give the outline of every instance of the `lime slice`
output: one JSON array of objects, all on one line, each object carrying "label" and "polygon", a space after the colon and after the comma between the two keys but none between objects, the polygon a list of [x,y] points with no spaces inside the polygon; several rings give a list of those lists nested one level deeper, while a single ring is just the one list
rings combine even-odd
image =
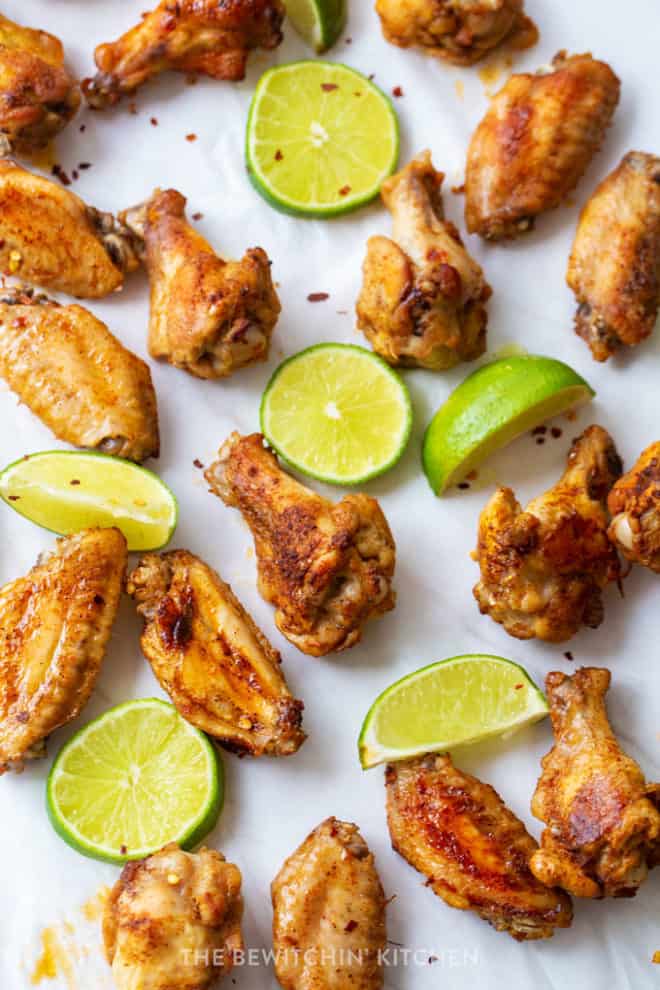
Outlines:
[{"label": "lime slice", "polygon": [[288,18],[302,38],[319,53],[326,51],[336,42],[346,23],[347,9],[347,0],[285,0],[285,5]]},{"label": "lime slice", "polygon": [[28,455],[11,464],[0,473],[0,497],[13,509],[33,522],[58,534],[66,535],[92,526],[118,527],[124,535],[130,551],[158,549],[169,541],[176,526],[178,510],[176,499],[170,489],[153,472],[125,460],[97,453],[70,451],[47,451]]},{"label": "lime slice", "polygon": [[359,738],[359,754],[362,767],[366,769],[383,762],[401,760],[433,751],[442,751],[495,736],[509,734],[546,716],[549,710],[544,696],[521,666],[501,657],[486,655],[464,655],[437,662],[408,675],[387,688],[375,701],[364,720]]},{"label": "lime slice", "polygon": [[215,825],[222,806],[224,790],[222,765],[218,754],[206,736],[183,719],[171,705],[154,698],[131,701],[118,705],[84,727],[61,749],[50,771],[47,786],[47,809],[52,824],[63,840],[83,855],[114,863],[142,858],[175,841],[185,849],[193,848]]},{"label": "lime slice", "polygon": [[275,371],[263,395],[260,413],[262,431],[276,452],[294,468],[319,480],[338,485],[356,485],[385,472],[399,460],[409,440],[412,421],[412,408],[408,389],[393,369],[372,352],[358,346],[326,343],[313,346],[289,358]]},{"label": "lime slice", "polygon": [[488,456],[546,420],[576,407],[590,400],[596,394],[585,380],[567,365],[555,359],[532,355],[521,355],[502,358],[480,368],[458,386],[436,413],[426,432],[423,445],[423,464],[429,483],[436,494],[440,495],[450,486],[460,481]]},{"label": "lime slice", "polygon": [[276,208],[298,215],[324,217],[349,212],[379,195],[381,182],[395,170],[398,158],[399,134],[397,117],[389,99],[365,77],[347,66],[321,61],[301,61],[271,68],[260,78],[252,101],[247,125],[246,156],[249,177],[262,196]]}]

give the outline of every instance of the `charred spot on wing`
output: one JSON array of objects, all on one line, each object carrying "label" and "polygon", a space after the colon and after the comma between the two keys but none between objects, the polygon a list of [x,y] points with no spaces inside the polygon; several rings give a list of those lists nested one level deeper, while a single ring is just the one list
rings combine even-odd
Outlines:
[{"label": "charred spot on wing", "polygon": [[186,587],[177,598],[168,595],[163,598],[158,607],[157,613],[159,629],[162,640],[167,649],[185,649],[192,638],[192,633],[194,610],[194,596],[191,587]]}]

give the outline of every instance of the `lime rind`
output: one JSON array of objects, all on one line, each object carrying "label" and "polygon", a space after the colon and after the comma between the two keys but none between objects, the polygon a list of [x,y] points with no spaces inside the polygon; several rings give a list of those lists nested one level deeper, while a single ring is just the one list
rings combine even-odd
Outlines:
[{"label": "lime rind", "polygon": [[347,17],[347,0],[285,0],[287,15],[299,35],[319,54],[328,50],[338,39],[345,26]]}]

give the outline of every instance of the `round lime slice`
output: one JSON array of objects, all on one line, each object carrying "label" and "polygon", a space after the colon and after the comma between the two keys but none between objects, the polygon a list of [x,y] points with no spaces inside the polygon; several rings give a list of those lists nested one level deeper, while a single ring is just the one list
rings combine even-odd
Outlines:
[{"label": "round lime slice", "polygon": [[458,386],[436,413],[426,432],[423,444],[423,466],[432,489],[438,496],[481,464],[488,456],[548,419],[575,408],[591,399],[596,394],[585,380],[567,365],[555,359],[532,355],[520,355],[499,359],[476,370]]},{"label": "round lime slice", "polygon": [[359,738],[359,757],[364,770],[384,762],[406,759],[428,752],[444,751],[456,746],[480,741],[493,736],[508,734],[545,717],[549,710],[544,696],[522,667],[504,658],[487,655],[464,655],[437,662],[408,675],[387,688],[375,701],[364,720]]},{"label": "round lime slice", "polygon": [[223,803],[223,771],[219,755],[205,735],[184,720],[171,705],[157,699],[140,699],[118,705],[81,729],[60,751],[52,767],[47,784],[47,810],[55,830],[71,846],[86,856],[114,863],[143,858],[172,841],[187,849],[192,848],[215,826]]},{"label": "round lime slice", "polygon": [[356,485],[385,472],[399,460],[409,440],[412,421],[412,408],[408,389],[393,369],[372,352],[358,346],[326,343],[308,348],[288,359],[275,371],[263,395],[260,413],[262,431],[271,445],[286,462],[303,473],[331,484]]},{"label": "round lime slice", "polygon": [[307,43],[319,53],[326,51],[336,42],[346,23],[347,11],[347,0],[285,0],[286,14],[296,30]]},{"label": "round lime slice", "polygon": [[252,101],[247,125],[246,156],[249,177],[262,196],[276,208],[298,215],[324,217],[348,212],[375,198],[379,193],[381,182],[395,170],[398,158],[399,132],[397,117],[389,99],[364,76],[347,66],[321,61],[300,61],[271,68],[260,78]]},{"label": "round lime slice", "polygon": [[14,510],[39,525],[63,536],[93,526],[118,527],[124,535],[130,551],[159,549],[168,542],[176,528],[178,510],[175,496],[156,474],[129,461],[97,453],[72,451],[48,451],[28,455],[11,464],[0,473],[0,497]]}]

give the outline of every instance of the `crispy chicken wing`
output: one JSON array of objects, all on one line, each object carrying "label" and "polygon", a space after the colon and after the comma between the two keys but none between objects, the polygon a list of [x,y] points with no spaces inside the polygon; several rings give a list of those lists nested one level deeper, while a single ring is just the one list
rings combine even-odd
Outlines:
[{"label": "crispy chicken wing", "polygon": [[69,537],[58,540],[54,551],[42,559],[26,576],[16,579],[0,589],[0,773],[10,769],[21,769],[22,760],[45,756],[45,740],[53,731],[76,717],[88,701],[97,679],[118,607],[127,561],[126,542],[119,530],[110,528],[83,530]]},{"label": "crispy chicken wing", "polygon": [[468,152],[465,185],[465,216],[468,230],[490,240],[516,237],[534,226],[536,216],[559,205],[573,189],[601,144],[619,99],[620,83],[610,66],[586,54],[570,56],[561,51],[554,58],[551,67],[532,74],[514,74],[492,100],[488,110],[472,137]]},{"label": "crispy chicken wing", "polygon": [[217,459],[204,474],[213,491],[229,506],[238,507],[254,536],[258,567],[258,589],[265,600],[276,606],[275,621],[282,634],[305,654],[319,656],[349,648],[361,640],[363,624],[393,608],[396,599],[391,587],[395,563],[395,547],[390,529],[377,501],[363,494],[348,495],[336,506],[291,478],[280,467],[273,453],[265,447],[260,433],[242,437],[234,432],[220,449]]},{"label": "crispy chicken wing", "polygon": [[61,306],[47,297],[20,286],[0,290],[0,374],[21,399],[61,439],[77,446],[92,448],[140,462],[159,453],[159,437],[156,398],[148,366],[120,343],[100,320],[79,305]]},{"label": "crispy chicken wing", "polygon": [[129,577],[128,589],[145,621],[141,642],[143,650],[163,688],[186,719],[228,748],[241,753],[287,755],[296,751],[305,739],[301,726],[303,704],[292,697],[280,668],[281,659],[232,592],[215,571],[188,551],[173,551],[162,554],[147,554]]},{"label": "crispy chicken wing", "polygon": [[261,248],[249,249],[241,261],[224,261],[185,218],[186,199],[174,189],[164,191],[156,190],[149,202],[120,214],[120,219],[143,241],[146,265],[151,285],[151,304],[149,334],[149,351],[154,358],[162,358],[198,377],[212,379],[225,377],[247,364],[267,358],[271,336],[281,308],[271,277],[269,258]]},{"label": "crispy chicken wing", "polygon": [[611,437],[599,426],[591,426],[573,443],[564,475],[552,489],[531,501],[524,513],[510,488],[499,488],[481,514],[477,550],[474,556],[480,565],[481,579],[473,590],[481,611],[503,625],[509,634],[520,639],[537,638],[551,642],[560,642],[570,638],[584,625],[595,629],[603,620],[602,590],[608,583],[621,577],[617,553],[607,538],[608,517],[606,505],[609,491],[621,473],[621,462]]},{"label": "crispy chicken wing", "polygon": [[180,0],[176,3],[162,0],[154,10],[146,14],[140,22],[114,42],[98,45],[94,54],[98,72],[95,78],[83,80],[83,91],[88,102],[94,109],[102,109],[117,103],[123,95],[132,94],[149,79],[166,70],[203,74],[218,80],[236,81],[244,78],[248,54],[254,48],[274,49],[282,40],[281,25],[285,11],[281,0]]},{"label": "crispy chicken wing", "polygon": [[236,953],[243,950],[241,927],[243,908],[240,870],[217,851],[202,848],[197,854],[183,852],[174,842],[149,858],[126,864],[108,900],[103,917],[103,936],[106,954],[117,990],[205,990],[233,968]]},{"label": "crispy chicken wing", "polygon": [[545,679],[556,745],[542,760],[542,772],[532,802],[532,813],[548,825],[541,836],[541,848],[531,857],[530,866],[534,874],[543,884],[556,884],[579,897],[634,896],[650,867],[660,862],[660,784],[647,784],[637,763],[622,751],[608,721],[605,698],[611,679],[609,670],[597,668],[581,668],[572,676],[552,671]]},{"label": "crispy chicken wing", "polygon": [[660,305],[660,157],[640,152],[629,152],[619,165],[599,186],[582,211],[568,265],[567,280],[579,303],[575,319],[576,333],[587,342],[596,361],[605,361],[622,346],[633,347],[652,334]]},{"label": "crispy chicken wing", "polygon": [[87,206],[80,198],[60,185],[33,173],[6,159],[0,159],[0,271],[7,275],[14,275],[28,282],[64,292],[80,298],[100,298],[121,287],[126,273],[135,270],[140,264],[134,249],[133,236],[111,215]]},{"label": "crispy chicken wing", "polygon": [[655,442],[645,449],[632,469],[619,480],[610,493],[608,501],[609,510],[613,518],[608,531],[610,539],[628,560],[647,567],[660,574],[660,442]]},{"label": "crispy chicken wing", "polygon": [[528,859],[538,847],[521,822],[506,806],[493,788],[455,767],[448,755],[429,755],[388,766],[386,772],[387,808],[388,825],[394,849],[416,869],[427,877],[427,885],[450,906],[463,910],[471,909],[499,931],[506,931],[518,941],[551,937],[556,927],[567,928],[573,919],[571,903],[564,893],[538,882],[529,870]]},{"label": "crispy chicken wing", "polygon": [[373,857],[356,825],[330,817],[320,824],[285,862],[271,886],[273,909],[273,941],[276,977],[284,990],[378,990],[383,986],[382,954],[386,944],[386,901]]},{"label": "crispy chicken wing", "polygon": [[393,238],[378,236],[369,239],[363,269],[363,285],[357,305],[358,325],[373,345],[375,351],[391,364],[443,370],[463,361],[473,360],[485,352],[487,315],[484,304],[491,292],[480,267],[467,252],[454,225],[445,220],[440,190],[444,176],[433,168],[430,152],[426,151],[382,185],[381,195],[393,218]]}]

